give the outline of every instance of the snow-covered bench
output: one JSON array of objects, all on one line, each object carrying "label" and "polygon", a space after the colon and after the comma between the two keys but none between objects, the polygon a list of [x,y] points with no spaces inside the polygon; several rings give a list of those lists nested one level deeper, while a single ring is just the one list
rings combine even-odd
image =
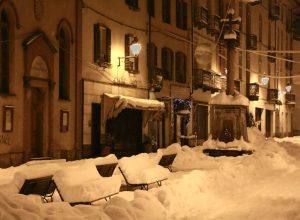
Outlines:
[{"label": "snow-covered bench", "polygon": [[118,160],[116,156],[113,154],[109,154],[108,156],[104,157],[98,157],[90,160],[95,164],[95,165],[99,173],[102,177],[109,177],[113,174],[115,169],[118,164]]},{"label": "snow-covered bench", "polygon": [[160,161],[159,160],[159,165],[160,165],[167,168],[171,171],[172,171],[172,164],[174,160],[178,153],[179,152],[181,151],[181,147],[180,144],[176,143],[170,145],[166,148],[162,148],[158,149],[157,153],[162,155],[162,157]]},{"label": "snow-covered bench", "polygon": [[118,164],[121,172],[127,185],[127,189],[138,187],[142,189],[148,190],[150,184],[157,183],[160,187],[162,181],[167,179],[170,175],[170,171],[162,166],[158,165],[158,162],[161,156],[159,153],[155,156],[151,156],[146,153],[142,153],[137,155],[129,157],[124,157],[120,159]]},{"label": "snow-covered bench", "polygon": [[79,166],[75,166],[65,167],[54,174],[53,179],[55,183],[60,196],[62,200],[68,202],[72,205],[81,204],[90,204],[101,199],[105,199],[106,200],[120,191],[121,181],[120,177],[115,175],[111,177],[102,177],[98,172],[94,163],[86,162]]},{"label": "snow-covered bench", "polygon": [[49,197],[51,202],[56,187],[52,179],[54,173],[61,169],[60,165],[56,163],[44,163],[40,164],[38,163],[36,164],[31,164],[28,166],[23,166],[23,169],[20,171],[15,173],[13,180],[10,187],[12,187],[17,191],[22,194],[27,195],[32,194],[36,195],[40,195],[44,202],[48,202]]}]

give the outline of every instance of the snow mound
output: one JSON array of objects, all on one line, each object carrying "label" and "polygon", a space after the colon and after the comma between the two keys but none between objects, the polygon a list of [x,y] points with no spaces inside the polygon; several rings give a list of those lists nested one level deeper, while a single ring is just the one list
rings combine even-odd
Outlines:
[{"label": "snow mound", "polygon": [[157,153],[158,152],[160,152],[164,155],[175,154],[181,151],[182,149],[181,150],[181,145],[178,143],[174,143],[170,145],[166,148],[162,148],[158,149]]},{"label": "snow mound", "polygon": [[118,193],[121,185],[121,180],[119,176],[105,177],[100,176],[94,164],[86,162],[84,165],[76,167],[66,167],[58,171],[53,177],[54,180],[64,200],[71,203],[80,202],[88,202],[102,198],[113,194]]},{"label": "snow mound", "polygon": [[128,182],[132,184],[149,183],[155,182],[163,179],[167,179],[170,175],[170,171],[167,169],[159,165],[157,165],[157,160],[153,160],[149,155],[150,154],[143,153],[129,157],[124,157],[119,160],[119,166],[122,170]]}]

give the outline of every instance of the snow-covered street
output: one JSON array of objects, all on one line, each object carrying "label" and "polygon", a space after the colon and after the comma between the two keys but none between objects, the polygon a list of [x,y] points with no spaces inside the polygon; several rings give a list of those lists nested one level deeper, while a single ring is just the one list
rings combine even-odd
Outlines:
[{"label": "snow-covered street", "polygon": [[120,193],[107,202],[101,201],[92,206],[82,205],[71,207],[67,202],[61,202],[55,193],[54,203],[41,203],[40,198],[35,196],[26,196],[10,192],[8,185],[2,185],[9,183],[16,171],[22,169],[22,166],[0,170],[0,219],[123,219],[168,219],[172,220],[187,219],[204,220],[213,219],[300,219],[300,147],[299,138],[271,139],[266,140],[256,128],[248,128],[249,139],[256,149],[255,154],[236,157],[208,157],[202,153],[202,147],[189,148],[185,145],[174,161],[172,175],[159,187],[153,187],[148,192],[139,190],[132,192],[125,191]]}]

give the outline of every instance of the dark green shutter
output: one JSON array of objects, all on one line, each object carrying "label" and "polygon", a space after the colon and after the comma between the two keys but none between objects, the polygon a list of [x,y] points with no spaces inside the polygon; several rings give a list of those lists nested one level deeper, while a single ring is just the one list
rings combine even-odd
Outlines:
[{"label": "dark green shutter", "polygon": [[183,10],[182,15],[182,28],[185,30],[187,30],[187,2],[182,2],[182,12]]},{"label": "dark green shutter", "polygon": [[111,30],[108,28],[106,28],[106,57],[105,61],[109,63],[111,63]]},{"label": "dark green shutter", "polygon": [[100,25],[98,24],[94,24],[94,63],[99,63],[100,61]]},{"label": "dark green shutter", "polygon": [[155,16],[155,0],[148,0],[148,14],[153,17]]}]

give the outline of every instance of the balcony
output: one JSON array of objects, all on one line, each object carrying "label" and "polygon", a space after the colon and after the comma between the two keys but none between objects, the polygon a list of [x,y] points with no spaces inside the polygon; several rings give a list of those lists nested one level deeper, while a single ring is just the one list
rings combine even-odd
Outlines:
[{"label": "balcony", "polygon": [[204,92],[205,91],[211,91],[212,93],[216,92],[220,90],[222,85],[222,81],[220,75],[214,73],[206,70],[200,69],[195,69],[194,72],[194,78],[193,85],[195,89],[202,88]]},{"label": "balcony", "polygon": [[212,35],[219,34],[221,29],[220,18],[220,17],[216,15],[211,15],[211,13],[208,17],[208,24],[207,28],[208,32]]},{"label": "balcony", "polygon": [[247,96],[250,101],[254,101],[259,100],[259,84],[257,83],[251,83],[247,84]]},{"label": "balcony", "polygon": [[296,95],[292,93],[286,93],[285,95],[286,105],[293,106],[297,105],[296,104]]},{"label": "balcony", "polygon": [[156,92],[160,92],[162,88],[163,84],[163,72],[164,70],[160,68],[156,67],[155,67],[153,68],[152,69],[151,73],[150,86],[152,91]]},{"label": "balcony", "polygon": [[277,104],[281,101],[278,100],[278,89],[268,89],[267,98],[268,102]]},{"label": "balcony", "polygon": [[278,0],[274,0],[276,1],[270,1],[269,8],[269,18],[272,20],[278,20],[280,17],[280,4]]},{"label": "balcony", "polygon": [[251,34],[247,36],[247,49],[252,50],[256,50],[257,48],[257,35]]},{"label": "balcony", "polygon": [[207,27],[208,23],[208,10],[206,8],[199,6],[197,6],[194,10],[194,26],[199,28],[197,29],[200,29],[206,27]]},{"label": "balcony", "polygon": [[251,0],[249,4],[252,6],[259,5],[257,4],[262,4],[262,0],[252,0],[252,2]]}]

